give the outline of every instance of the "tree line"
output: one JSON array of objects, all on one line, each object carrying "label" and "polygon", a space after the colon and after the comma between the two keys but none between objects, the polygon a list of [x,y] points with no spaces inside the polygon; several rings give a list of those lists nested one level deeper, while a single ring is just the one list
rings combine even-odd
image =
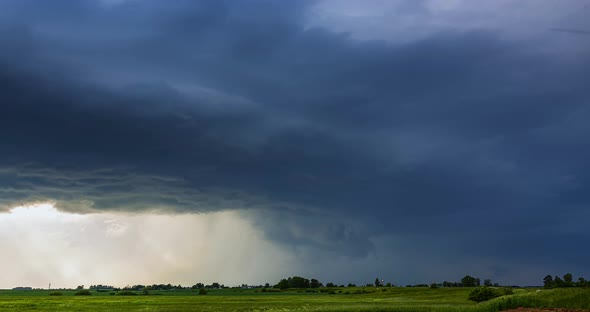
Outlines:
[{"label": "tree line", "polygon": [[590,281],[589,281],[582,277],[579,277],[575,282],[573,276],[570,272],[563,275],[563,279],[556,275],[555,276],[549,275],[545,276],[543,280],[544,288],[557,288],[578,287],[590,287]]},{"label": "tree line", "polygon": [[[91,285],[88,289],[100,291],[115,290],[127,290],[131,291],[152,290],[201,289],[243,288],[260,288],[264,289],[273,288],[282,290],[292,288],[316,288],[325,287],[329,288],[336,287],[355,287],[358,285],[351,283],[344,285],[340,285],[330,282],[324,284],[315,278],[309,279],[298,276],[287,277],[282,279],[276,284],[272,285],[268,283],[261,285],[251,285],[245,284],[235,287],[228,287],[222,284],[216,282],[209,284],[197,283],[189,287],[184,287],[180,285],[165,284],[139,285],[128,286],[121,288],[115,287],[108,285]],[[465,275],[460,281],[456,282],[444,281],[440,283],[422,284],[406,285],[406,287],[428,287],[432,288],[445,287],[477,287],[481,286],[492,287],[500,287],[500,284],[489,279],[484,279],[483,282],[480,278],[469,275]],[[563,277],[548,275],[543,278],[543,288],[587,287],[590,287],[590,281],[580,276],[576,281],[571,273],[565,273]],[[360,286],[371,287],[397,287],[391,282],[386,283],[377,277],[373,283],[369,283]],[[85,289],[82,284],[75,289]]]}]

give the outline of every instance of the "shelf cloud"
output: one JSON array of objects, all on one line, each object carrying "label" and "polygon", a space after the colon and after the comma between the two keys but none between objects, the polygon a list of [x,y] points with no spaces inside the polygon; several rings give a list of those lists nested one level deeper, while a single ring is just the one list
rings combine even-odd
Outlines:
[{"label": "shelf cloud", "polygon": [[[383,275],[408,282],[427,281],[433,274],[422,259],[436,259],[448,274],[435,277],[452,280],[470,273],[514,283],[537,283],[546,273],[587,272],[590,252],[578,247],[589,240],[585,222],[590,216],[589,126],[590,100],[586,79],[590,70],[590,43],[585,36],[563,36],[546,30],[590,29],[587,21],[564,6],[549,11],[549,0],[534,11],[521,11],[527,19],[541,14],[552,24],[511,37],[505,28],[471,22],[481,13],[466,4],[444,9],[437,1],[396,2],[391,11],[400,16],[415,16],[401,25],[383,24],[369,36],[345,12],[361,9],[344,2],[316,1],[51,1],[18,0],[0,2],[0,211],[6,213],[17,206],[51,202],[59,212],[81,216],[123,214],[195,217],[227,213],[261,233],[259,238],[304,264],[296,269],[290,261],[272,272],[277,279],[293,271],[342,282]],[[420,23],[432,22],[430,16],[446,23],[439,31],[419,29]],[[493,10],[525,10],[517,1],[504,1]],[[361,3],[369,16],[379,9],[379,2]],[[395,30],[405,35],[399,40],[385,35]],[[534,257],[532,268],[522,264]],[[400,266],[391,268],[386,258]],[[555,258],[555,252],[571,256]]]}]

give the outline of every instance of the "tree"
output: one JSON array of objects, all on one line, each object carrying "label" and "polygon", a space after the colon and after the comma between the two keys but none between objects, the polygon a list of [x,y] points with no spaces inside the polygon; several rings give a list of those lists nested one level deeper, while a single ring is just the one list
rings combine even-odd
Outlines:
[{"label": "tree", "polygon": [[543,278],[544,288],[550,288],[554,287],[554,281],[552,276],[550,275],[548,275]]},{"label": "tree", "polygon": [[578,280],[578,282],[576,284],[577,287],[585,287],[587,286],[587,282],[583,277],[579,277]]},{"label": "tree", "polygon": [[461,279],[461,283],[463,287],[475,287],[477,284],[477,279],[469,275],[467,275]]},{"label": "tree", "polygon": [[278,288],[282,290],[290,288],[289,287],[289,283],[287,279],[281,279],[277,285],[275,285],[275,288]]},{"label": "tree", "polygon": [[334,283],[330,282],[329,281],[326,285],[326,287],[337,287]]},{"label": "tree", "polygon": [[560,288],[565,286],[565,282],[558,276],[555,276],[554,279],[554,287]]},{"label": "tree", "polygon": [[311,279],[310,284],[310,288],[319,288],[321,285],[322,284],[318,281],[320,280],[315,279]]},{"label": "tree", "polygon": [[565,287],[570,287],[574,286],[573,279],[573,277],[571,273],[566,273],[564,276],[564,281]]},{"label": "tree", "polygon": [[356,287],[356,284],[350,283],[346,286],[349,287]]},{"label": "tree", "polygon": [[310,281],[307,279],[302,277],[296,276],[292,276],[294,277],[288,278],[289,284],[289,288],[310,288]]},{"label": "tree", "polygon": [[492,280],[490,279],[485,279],[484,282],[484,286],[486,286],[490,287],[494,284],[492,284]]},{"label": "tree", "polygon": [[377,287],[382,286],[378,278],[376,278],[374,283],[375,287]]},{"label": "tree", "polygon": [[[281,279],[278,284],[273,287],[276,288],[283,289],[294,288],[310,288],[311,286],[310,280],[302,277],[297,276],[293,276],[286,279]],[[318,280],[318,282],[321,287],[321,282],[320,284]]]}]

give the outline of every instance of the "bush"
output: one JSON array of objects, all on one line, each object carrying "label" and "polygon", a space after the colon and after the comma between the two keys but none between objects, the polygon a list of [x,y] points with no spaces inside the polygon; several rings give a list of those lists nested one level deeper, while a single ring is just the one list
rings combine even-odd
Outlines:
[{"label": "bush", "polygon": [[199,295],[206,295],[207,293],[208,292],[204,289],[206,288],[201,288],[199,291]]},{"label": "bush", "polygon": [[504,287],[502,291],[503,293],[503,295],[513,295],[514,293],[513,289],[509,287]]},{"label": "bush", "polygon": [[76,296],[89,296],[93,294],[88,290],[83,289],[81,290],[80,290],[73,294]]},{"label": "bush", "polygon": [[127,290],[123,290],[125,291],[121,291],[116,295],[125,296],[131,296],[138,295],[135,292]]},{"label": "bush", "polygon": [[48,294],[51,296],[61,296],[64,294],[60,292],[52,292]]},{"label": "bush", "polygon": [[468,299],[472,301],[479,302],[487,301],[494,298],[501,296],[499,292],[494,289],[484,286],[480,287],[478,287],[472,291],[470,293]]}]

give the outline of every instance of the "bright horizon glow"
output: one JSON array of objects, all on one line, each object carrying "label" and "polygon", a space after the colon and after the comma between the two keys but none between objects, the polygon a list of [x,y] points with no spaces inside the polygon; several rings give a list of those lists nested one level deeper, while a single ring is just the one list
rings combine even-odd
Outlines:
[{"label": "bright horizon glow", "polygon": [[1,223],[3,218],[7,218],[19,220],[21,219],[25,220],[36,219],[48,219],[52,220],[59,219],[63,221],[73,221],[82,219],[86,216],[77,214],[67,213],[62,212],[55,208],[55,203],[35,203],[33,204],[24,204],[20,206],[15,207],[9,210],[7,214],[0,214],[0,221]]},{"label": "bright horizon glow", "polygon": [[261,233],[242,218],[235,212],[229,211],[201,214],[164,215],[143,213],[139,214],[112,212],[85,214],[76,214],[59,211],[51,202],[17,206],[6,213],[0,213],[0,249],[3,255],[3,264],[0,268],[0,289],[19,287],[47,288],[50,282],[54,288],[73,288],[79,285],[105,284],[121,287],[128,285],[170,283],[189,286],[199,282],[207,283],[216,282],[228,284],[273,282],[284,268],[292,266],[289,258],[281,249],[264,239]]}]

